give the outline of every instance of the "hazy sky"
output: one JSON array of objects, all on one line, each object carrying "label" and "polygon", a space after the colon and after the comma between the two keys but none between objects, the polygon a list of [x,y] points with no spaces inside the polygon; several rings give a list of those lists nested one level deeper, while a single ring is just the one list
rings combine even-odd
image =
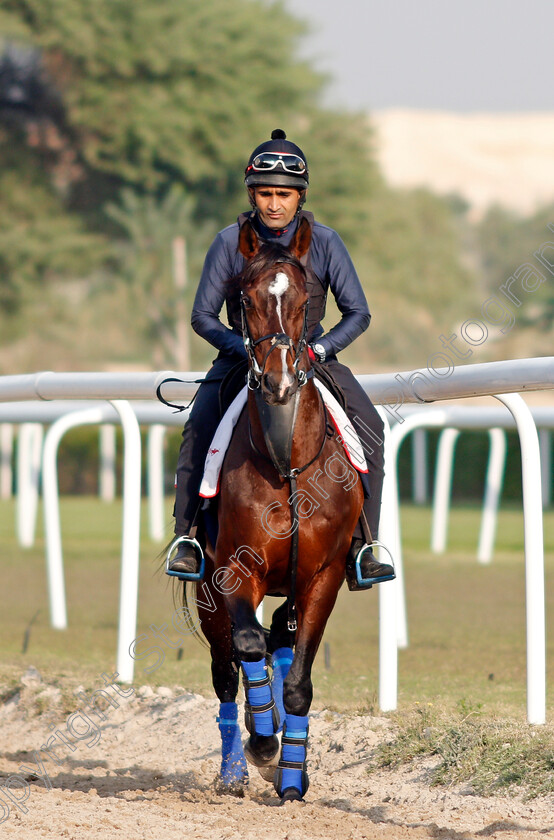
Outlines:
[{"label": "hazy sky", "polygon": [[335,80],[326,102],[367,110],[394,107],[404,107],[478,111],[554,110],[553,40],[554,36],[554,0],[355,0],[285,0],[285,5],[292,14],[310,22],[314,33],[304,41],[303,54],[317,57],[316,67],[331,73]]}]

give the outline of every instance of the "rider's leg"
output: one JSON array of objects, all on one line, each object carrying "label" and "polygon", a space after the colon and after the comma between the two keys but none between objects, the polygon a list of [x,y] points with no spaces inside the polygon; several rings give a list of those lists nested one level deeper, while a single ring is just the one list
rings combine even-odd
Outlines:
[{"label": "rider's leg", "polygon": [[[370,495],[364,498],[364,512],[373,538],[378,539],[381,500],[384,471],[384,429],[383,422],[368,396],[350,370],[332,357],[325,363],[343,391],[347,403],[346,412],[359,436],[365,454],[368,467],[368,479]],[[394,579],[394,570],[391,565],[377,562],[370,549],[366,548],[360,558],[361,576],[368,584]],[[349,564],[353,563],[365,544],[359,522],[354,533],[349,559]]]},{"label": "rider's leg", "polygon": [[[366,515],[372,536],[376,538],[378,534],[382,489],[384,474],[384,431],[383,422],[366,393],[350,370],[335,359],[331,358],[325,363],[343,391],[347,403],[346,412],[359,436],[365,454],[368,467],[368,479],[371,497],[364,500],[364,511]],[[361,532],[354,532],[358,536],[363,536]]]},{"label": "rider's leg", "polygon": [[[226,374],[238,361],[237,357],[222,356],[216,360],[199,388],[188,419],[184,427],[176,471],[176,493],[174,509],[175,527],[175,536],[188,536],[201,502],[198,493],[203,474],[206,455],[220,420],[219,391],[221,383]],[[198,554],[191,543],[181,542],[169,565],[169,571],[184,573],[193,573],[197,571]]]}]

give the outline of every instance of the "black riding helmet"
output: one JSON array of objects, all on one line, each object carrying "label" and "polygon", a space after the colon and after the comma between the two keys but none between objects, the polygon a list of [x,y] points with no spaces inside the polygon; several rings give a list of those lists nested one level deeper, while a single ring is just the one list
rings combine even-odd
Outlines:
[{"label": "black riding helmet", "polygon": [[262,186],[275,186],[292,187],[303,190],[307,188],[309,183],[308,167],[304,153],[297,145],[287,140],[285,132],[281,129],[274,129],[271,135],[271,140],[262,143],[252,152],[245,170],[245,183],[247,187]]}]

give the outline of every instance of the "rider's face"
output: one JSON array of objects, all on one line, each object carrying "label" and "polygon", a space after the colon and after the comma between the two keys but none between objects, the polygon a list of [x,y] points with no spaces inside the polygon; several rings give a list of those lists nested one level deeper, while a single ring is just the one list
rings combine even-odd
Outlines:
[{"label": "rider's face", "polygon": [[285,228],[293,219],[297,210],[300,197],[299,191],[294,188],[262,186],[253,187],[254,200],[262,223],[270,229],[278,229]]}]

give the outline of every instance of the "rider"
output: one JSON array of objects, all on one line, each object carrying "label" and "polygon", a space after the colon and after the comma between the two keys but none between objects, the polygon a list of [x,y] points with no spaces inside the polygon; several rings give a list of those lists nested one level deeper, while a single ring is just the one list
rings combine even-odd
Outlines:
[{"label": "rider", "polygon": [[[372,536],[377,538],[383,476],[383,423],[368,397],[349,369],[337,361],[337,354],[355,340],[369,326],[370,314],[362,287],[345,246],[335,231],[315,221],[312,214],[303,210],[309,179],[306,159],[301,149],[287,139],[284,131],[276,128],[269,139],[252,152],[245,171],[245,180],[252,211],[241,215],[236,222],[219,232],[207,253],[192,312],[191,322],[194,330],[220,351],[198,391],[188,420],[184,428],[176,474],[175,534],[184,537],[169,564],[168,571],[184,575],[197,573],[200,558],[198,544],[188,537],[202,501],[198,495],[206,455],[219,421],[219,387],[226,374],[246,357],[237,302],[226,293],[228,280],[242,272],[244,259],[238,250],[239,229],[246,219],[250,219],[261,241],[289,245],[301,217],[306,216],[313,230],[306,266],[309,300],[308,342],[310,358],[321,363],[341,386],[346,399],[346,412],[361,434],[368,463],[369,492],[364,499],[364,512]],[[378,562],[364,539],[363,529],[357,524],[347,562],[349,587],[357,589],[352,566],[360,554],[360,573],[366,587],[395,577],[392,566]],[[324,335],[320,322],[324,315],[326,296],[330,287],[342,316],[338,324]],[[230,329],[220,322],[219,315],[225,302]]]}]

